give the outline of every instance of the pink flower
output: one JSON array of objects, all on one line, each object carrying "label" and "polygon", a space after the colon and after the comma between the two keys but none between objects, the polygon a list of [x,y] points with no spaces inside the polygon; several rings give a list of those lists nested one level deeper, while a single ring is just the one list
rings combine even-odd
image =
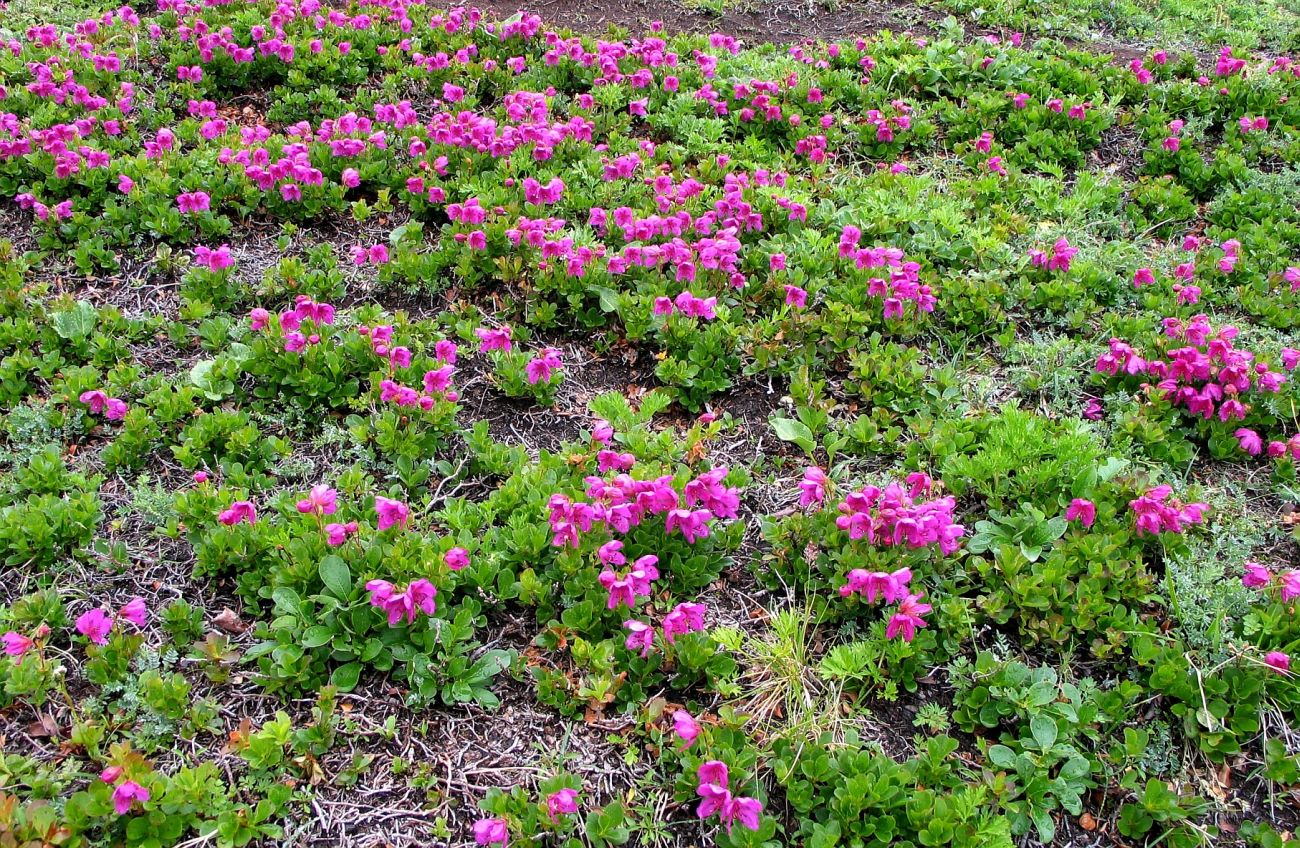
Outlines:
[{"label": "pink flower", "polygon": [[512,331],[510,327],[492,328],[484,328],[480,327],[474,331],[480,340],[480,352],[488,352],[494,350],[509,352],[512,347],[511,335]]},{"label": "pink flower", "polygon": [[135,186],[135,182],[128,176],[123,174],[118,176],[117,189],[123,194],[130,194]]},{"label": "pink flower", "polygon": [[577,800],[578,795],[577,790],[570,788],[563,788],[549,795],[546,800],[547,813],[554,822],[561,815],[576,813],[578,809]]},{"label": "pink flower", "polygon": [[892,603],[907,596],[909,583],[913,575],[909,568],[904,567],[892,572],[870,572],[864,569],[851,569],[846,578],[846,584],[840,587],[839,592],[843,598],[855,593],[864,597],[868,603],[875,603],[878,597],[883,597],[886,603]]},{"label": "pink flower", "polygon": [[338,546],[343,544],[349,536],[354,535],[359,531],[359,526],[357,522],[348,522],[347,524],[335,523],[327,524],[324,529],[326,534],[327,542],[330,546]]},{"label": "pink flower", "polygon": [[1283,348],[1281,352],[1281,360],[1283,369],[1288,371],[1295,370],[1300,361],[1300,350],[1289,348]]},{"label": "pink flower", "polygon": [[699,631],[704,629],[704,616],[707,610],[703,604],[695,603],[681,603],[665,616],[662,626],[664,637],[669,644],[675,644],[675,636]]},{"label": "pink flower", "polygon": [[1288,602],[1297,597],[1300,597],[1300,570],[1290,570],[1281,574],[1281,601]]},{"label": "pink flower", "polygon": [[133,624],[138,628],[142,628],[146,626],[149,616],[145,600],[140,597],[135,597],[120,609],[118,614],[121,618],[125,619]]},{"label": "pink flower", "polygon": [[824,472],[817,466],[805,468],[803,479],[799,482],[800,496],[799,506],[803,508],[820,505],[823,501],[830,481]]},{"label": "pink flower", "polygon": [[535,385],[540,382],[548,382],[552,379],[553,373],[562,367],[562,361],[559,349],[551,347],[545,347],[536,356],[525,365],[526,378],[529,384]]},{"label": "pink flower", "polygon": [[1076,498],[1071,501],[1066,511],[1066,521],[1080,521],[1085,528],[1090,528],[1096,520],[1096,507],[1090,500]]},{"label": "pink flower", "polygon": [[1234,433],[1234,437],[1238,440],[1240,449],[1253,456],[1258,456],[1263,449],[1263,445],[1261,437],[1254,431],[1248,428],[1238,428]]},{"label": "pink flower", "polygon": [[337,491],[324,484],[318,484],[312,488],[307,498],[300,500],[296,503],[296,508],[299,513],[306,514],[313,514],[318,516],[333,515],[337,509]]},{"label": "pink flower", "polygon": [[592,430],[592,440],[598,444],[607,445],[612,439],[614,435],[614,429],[611,424],[603,419],[598,419],[595,423]]},{"label": "pink flower", "polygon": [[94,608],[80,615],[75,623],[76,630],[93,643],[99,645],[107,644],[109,635],[113,628],[114,623],[111,617],[101,608]]},{"label": "pink flower", "polygon": [[457,571],[468,567],[470,563],[468,552],[463,547],[454,547],[446,552],[443,557],[444,563],[450,570]]},{"label": "pink flower", "polygon": [[672,299],[666,296],[656,297],[653,303],[653,314],[657,316],[667,316],[672,314],[674,310],[674,305]]},{"label": "pink flower", "polygon": [[35,644],[33,640],[25,636],[14,631],[9,631],[4,633],[2,637],[4,646],[4,650],[7,655],[13,657],[20,657],[26,654]]},{"label": "pink flower", "polygon": [[[701,764],[697,771],[697,777],[700,785],[710,785],[724,789],[729,787],[729,772],[726,763],[712,759]],[[706,816],[701,814],[701,818]]]},{"label": "pink flower", "polygon": [[694,718],[687,712],[679,709],[673,713],[673,733],[684,743],[682,748],[690,748],[701,733],[701,728]]},{"label": "pink flower", "polygon": [[1135,288],[1141,288],[1142,286],[1154,284],[1155,281],[1153,272],[1148,268],[1140,268],[1134,273],[1133,282]]},{"label": "pink flower", "polygon": [[667,516],[665,528],[667,533],[671,534],[675,530],[680,530],[687,542],[693,544],[699,539],[707,537],[709,533],[708,522],[713,518],[713,514],[707,509],[693,510],[678,508],[670,511]]},{"label": "pink flower", "polygon": [[1266,654],[1264,662],[1268,666],[1278,672],[1284,674],[1289,673],[1290,667],[1290,657],[1286,653],[1278,651],[1271,651]]},{"label": "pink flower", "polygon": [[185,214],[192,214],[210,211],[210,197],[204,190],[179,194],[176,199],[179,211]]},{"label": "pink flower", "polygon": [[786,305],[796,308],[805,308],[807,300],[807,292],[803,289],[794,285],[788,284],[784,286],[785,294],[785,301]]},{"label": "pink flower", "polygon": [[255,505],[248,501],[236,501],[228,508],[220,513],[217,518],[220,523],[227,526],[233,526],[245,521],[252,526],[257,520],[257,514]]},{"label": "pink flower", "polygon": [[641,658],[647,657],[653,645],[654,629],[646,623],[633,619],[624,622],[624,626],[629,632],[624,644],[628,650],[635,651],[639,650]]},{"label": "pink flower", "polygon": [[375,509],[378,516],[377,529],[382,531],[394,526],[405,529],[409,520],[410,514],[409,507],[402,502],[378,495],[375,499]]},{"label": "pink flower", "polygon": [[138,801],[142,803],[149,801],[151,796],[149,791],[138,783],[132,780],[127,780],[117,786],[112,793],[112,801],[117,815],[124,815],[130,811],[134,803]]},{"label": "pink flower", "polygon": [[487,818],[476,821],[472,828],[475,841],[477,845],[484,846],[499,844],[505,848],[508,836],[507,824],[504,819],[496,818]]},{"label": "pink flower", "polygon": [[431,616],[436,610],[436,588],[427,580],[422,578],[411,582],[404,591],[397,593],[394,585],[387,581],[376,579],[367,582],[365,587],[371,594],[370,603],[387,614],[390,627],[396,626],[403,619],[409,624],[414,622],[417,610]]},{"label": "pink flower", "polygon": [[757,831],[760,826],[760,816],[762,809],[762,803],[756,799],[745,797],[737,797],[724,800],[719,814],[726,830],[730,835],[734,821],[738,821],[742,826],[752,831]]},{"label": "pink flower", "polygon": [[900,603],[898,610],[889,620],[886,631],[886,638],[893,638],[901,633],[903,640],[909,642],[914,638],[916,628],[926,626],[921,616],[932,611],[932,606],[920,602],[921,595],[909,595]]},{"label": "pink flower", "polygon": [[341,182],[345,187],[352,188],[359,186],[360,182],[360,175],[356,168],[347,168],[342,173],[341,178]]},{"label": "pink flower", "polygon": [[1272,575],[1268,568],[1257,562],[1250,561],[1245,563],[1243,567],[1244,571],[1241,580],[1243,586],[1247,588],[1256,588],[1268,585],[1271,581]]},{"label": "pink flower", "polygon": [[784,270],[786,267],[786,255],[783,253],[776,253],[769,256],[769,266],[771,271]]}]

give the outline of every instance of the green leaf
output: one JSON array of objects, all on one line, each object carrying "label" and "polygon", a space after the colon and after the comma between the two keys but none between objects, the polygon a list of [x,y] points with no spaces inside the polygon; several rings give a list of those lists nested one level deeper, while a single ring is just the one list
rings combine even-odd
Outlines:
[{"label": "green leaf", "polygon": [[1058,736],[1058,729],[1055,720],[1046,714],[1039,713],[1032,717],[1030,725],[1031,734],[1041,750],[1046,751],[1051,749],[1054,745]]},{"label": "green leaf", "polygon": [[804,449],[807,453],[811,454],[815,451],[816,445],[812,431],[802,422],[792,419],[780,417],[773,417],[770,422],[778,437],[784,441],[793,443]]},{"label": "green leaf", "polygon": [[331,676],[331,683],[337,687],[342,692],[350,692],[357,686],[362,669],[362,665],[356,661],[337,667]]},{"label": "green leaf", "polygon": [[588,291],[597,295],[599,299],[599,304],[602,311],[606,313],[612,313],[618,311],[620,304],[620,297],[618,293],[612,289],[608,287],[596,285],[589,285]]},{"label": "green leaf", "polygon": [[353,587],[352,576],[348,565],[340,557],[332,555],[322,559],[319,565],[319,574],[324,585],[335,597],[346,600],[350,595]]},{"label": "green leaf", "polygon": [[989,747],[988,755],[991,762],[999,768],[1008,769],[1013,769],[1015,765],[1016,756],[1014,751],[1007,746],[998,744]]},{"label": "green leaf", "polygon": [[332,639],[334,634],[329,628],[323,625],[316,625],[308,628],[302,635],[301,640],[303,647],[310,648],[319,647],[329,643]]},{"label": "green leaf", "polygon": [[88,301],[80,300],[73,308],[60,312],[54,313],[52,317],[52,323],[56,332],[61,338],[71,341],[78,341],[87,338],[94,329],[97,321],[97,311]]},{"label": "green leaf", "polygon": [[1040,841],[1045,844],[1051,843],[1054,838],[1055,832],[1055,824],[1048,810],[1042,809],[1033,809],[1030,814],[1038,834]]}]

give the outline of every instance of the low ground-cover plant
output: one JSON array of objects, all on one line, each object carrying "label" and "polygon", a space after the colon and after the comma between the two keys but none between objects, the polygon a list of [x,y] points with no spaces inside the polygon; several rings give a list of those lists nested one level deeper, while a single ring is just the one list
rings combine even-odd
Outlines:
[{"label": "low ground-cover plant", "polygon": [[[116,8],[57,25],[0,27],[0,547],[6,574],[0,671],[0,843],[61,845],[241,845],[305,837],[288,823],[327,820],[319,805],[402,796],[366,827],[454,844],[1008,845],[1083,829],[1150,844],[1192,845],[1232,835],[1274,845],[1265,826],[1232,828],[1203,794],[1277,824],[1257,802],[1297,786],[1295,655],[1297,422],[1300,62],[1224,47],[1209,57],[1152,49],[1118,62],[1019,32],[968,36],[954,19],[922,38],[885,32],[777,47],[715,34],[576,35],[523,12],[500,22],[477,9],[263,0],[196,4],[163,0],[156,9]],[[502,760],[463,760],[486,737]],[[487,736],[456,736],[466,716]]]}]

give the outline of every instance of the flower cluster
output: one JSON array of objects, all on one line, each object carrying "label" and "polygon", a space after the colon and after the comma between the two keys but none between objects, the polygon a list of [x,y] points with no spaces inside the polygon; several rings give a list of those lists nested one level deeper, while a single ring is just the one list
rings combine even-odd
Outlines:
[{"label": "flower cluster", "polygon": [[[115,620],[110,612],[101,606],[89,610],[78,617],[74,626],[80,634],[96,645],[105,645],[116,624]],[[142,629],[147,624],[149,616],[146,603],[143,598],[135,597],[121,608],[117,614],[120,619],[128,621],[138,629]],[[11,637],[6,633],[5,638],[7,652],[13,653],[10,649]],[[19,646],[18,640],[13,640],[15,648]],[[30,644],[23,648],[24,653]]]},{"label": "flower cluster", "polygon": [[[309,345],[319,344],[321,340],[318,330],[335,322],[335,307],[327,303],[317,303],[305,295],[299,295],[295,300],[295,305],[293,309],[281,312],[278,317],[278,326],[283,335],[283,345],[286,352],[301,352]],[[261,331],[271,326],[271,315],[266,309],[256,308],[249,313],[251,329],[255,332]],[[310,332],[304,333],[304,329]]]},{"label": "flower cluster", "polygon": [[1159,380],[1154,387],[1163,398],[1206,420],[1217,416],[1220,421],[1244,419],[1249,408],[1242,398],[1249,391],[1277,392],[1286,380],[1286,375],[1271,370],[1266,363],[1256,361],[1255,353],[1234,347],[1237,328],[1228,325],[1215,333],[1206,315],[1198,315],[1187,321],[1175,317],[1163,320],[1164,338],[1183,345],[1166,351],[1167,359],[1146,359],[1129,344],[1115,337],[1110,340],[1109,349],[1096,360],[1096,370],[1109,376],[1146,374]]},{"label": "flower cluster", "polygon": [[125,417],[127,410],[127,403],[117,398],[108,396],[104,390],[89,390],[79,395],[79,401],[88,407],[92,414],[103,414],[107,420],[120,420]]},{"label": "flower cluster", "polygon": [[587,477],[587,496],[592,502],[574,501],[561,494],[554,494],[548,502],[549,520],[553,534],[552,544],[557,547],[579,547],[581,533],[590,532],[596,525],[603,525],[610,532],[625,533],[648,517],[663,515],[667,534],[678,532],[689,542],[693,543],[709,535],[709,525],[715,518],[736,519],[739,505],[739,490],[722,484],[729,470],[720,466],[686,483],[681,496],[673,487],[673,475],[667,475],[651,480],[637,480],[627,473],[618,474],[611,481],[595,475]]},{"label": "flower cluster", "polygon": [[880,597],[887,603],[900,602],[897,610],[890,616],[886,629],[886,639],[901,635],[904,640],[910,642],[915,636],[916,628],[926,626],[922,616],[932,610],[931,606],[921,602],[922,593],[912,594],[909,587],[912,576],[912,571],[906,567],[890,572],[870,572],[864,569],[853,569],[849,571],[845,583],[839,590],[841,597],[848,597],[856,593],[873,605]]},{"label": "flower cluster", "polygon": [[1044,268],[1050,271],[1068,271],[1070,267],[1072,258],[1077,254],[1078,248],[1071,246],[1067,238],[1063,237],[1055,242],[1049,250],[1034,249],[1029,252],[1029,256],[1033,265]]},{"label": "flower cluster", "polygon": [[702,820],[717,815],[728,833],[732,830],[733,824],[737,822],[751,831],[757,831],[760,825],[759,820],[762,809],[762,803],[755,798],[733,796],[729,788],[729,773],[725,763],[712,759],[701,764],[697,773],[698,780],[697,793],[701,799],[696,814]]},{"label": "flower cluster", "polygon": [[436,609],[435,601],[437,590],[427,579],[420,578],[410,582],[400,593],[391,582],[380,579],[369,580],[365,586],[370,595],[369,603],[384,612],[388,617],[389,627],[395,626],[404,619],[409,624],[415,621],[417,610],[427,615],[433,615]]},{"label": "flower cluster", "polygon": [[[677,636],[700,631],[705,628],[704,619],[707,609],[703,604],[687,602],[678,604],[664,616],[661,626],[662,635],[666,643],[674,646]],[[651,624],[635,619],[624,621],[624,627],[629,631],[624,644],[630,650],[638,652],[642,658],[647,657],[654,644],[655,629]]]},{"label": "flower cluster", "polygon": [[903,546],[915,549],[935,545],[946,555],[957,551],[966,529],[954,520],[955,498],[947,496],[921,502],[915,499],[930,492],[934,484],[927,475],[916,473],[907,478],[909,489],[894,481],[884,488],[869,486],[847,495],[838,507],[841,514],[836,520],[837,527],[848,532],[851,540],[866,538],[870,544],[882,546]]},{"label": "flower cluster", "polygon": [[872,277],[867,282],[866,289],[869,296],[883,299],[885,319],[900,318],[904,315],[906,302],[911,301],[919,313],[932,313],[938,302],[930,285],[920,283],[920,264],[907,259],[900,249],[888,247],[863,248],[859,246],[862,234],[858,227],[847,225],[842,229],[838,245],[838,255],[845,259],[851,259],[857,269],[870,270],[880,268],[888,268],[888,278]]},{"label": "flower cluster", "polygon": [[1173,491],[1169,485],[1159,485],[1128,503],[1135,515],[1136,527],[1139,536],[1146,534],[1155,535],[1165,532],[1180,534],[1190,525],[1203,524],[1205,515],[1209,508],[1207,504],[1197,502],[1186,504],[1171,498]]}]

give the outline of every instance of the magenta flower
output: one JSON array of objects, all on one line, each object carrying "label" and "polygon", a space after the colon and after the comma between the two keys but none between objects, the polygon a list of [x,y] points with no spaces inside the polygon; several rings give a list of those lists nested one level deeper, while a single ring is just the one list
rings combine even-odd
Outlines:
[{"label": "magenta flower", "polygon": [[112,793],[112,801],[117,815],[124,815],[130,811],[135,802],[143,803],[149,801],[151,796],[147,789],[133,780],[127,780],[117,786]]},{"label": "magenta flower", "polygon": [[318,484],[312,488],[307,498],[300,500],[296,503],[296,510],[302,514],[313,514],[318,516],[333,515],[337,510],[337,491],[324,484]]},{"label": "magenta flower", "polygon": [[886,638],[893,638],[901,633],[903,640],[909,642],[914,638],[916,628],[926,626],[921,616],[932,611],[932,606],[920,602],[921,595],[909,595],[900,603],[898,610],[889,620],[886,631]]},{"label": "magenta flower", "polygon": [[130,194],[133,190],[135,186],[134,181],[128,176],[124,174],[118,176],[117,189],[123,194]]},{"label": "magenta flower", "polygon": [[495,328],[484,328],[480,327],[474,331],[480,340],[480,352],[486,352],[497,350],[508,352],[512,349],[511,328],[507,327]]},{"label": "magenta flower", "polygon": [[470,563],[468,552],[463,547],[452,547],[443,557],[444,563],[450,570],[457,571],[468,567]]},{"label": "magenta flower", "polygon": [[776,271],[779,270],[784,270],[786,267],[786,255],[783,253],[776,253],[769,256],[769,264],[770,270]]},{"label": "magenta flower", "polygon": [[1288,602],[1297,597],[1300,597],[1300,570],[1292,570],[1282,573],[1281,578],[1282,587],[1281,590],[1281,598],[1283,602]]},{"label": "magenta flower", "polygon": [[527,381],[534,386],[540,382],[550,382],[554,372],[562,368],[561,352],[557,349],[552,347],[545,347],[538,353],[536,357],[528,362],[525,369]]},{"label": "magenta flower", "polygon": [[704,629],[704,616],[708,609],[703,604],[687,602],[679,604],[665,616],[662,627],[665,640],[670,644],[675,644],[675,636],[699,631]]},{"label": "magenta flower", "polygon": [[1248,428],[1240,428],[1234,431],[1234,436],[1238,441],[1240,449],[1252,456],[1258,456],[1263,449],[1263,443],[1261,437],[1254,431]]},{"label": "magenta flower", "polygon": [[88,406],[89,410],[93,415],[103,413],[108,420],[121,420],[126,415],[127,405],[119,399],[109,397],[103,390],[91,390],[81,394],[79,398],[80,402]]},{"label": "magenta flower", "polygon": [[75,627],[78,632],[96,645],[106,645],[114,624],[113,619],[101,608],[94,608],[80,615],[75,623]]},{"label": "magenta flower", "polygon": [[210,211],[210,197],[204,190],[179,194],[176,199],[179,211],[184,214],[193,214]]},{"label": "magenta flower", "polygon": [[1152,270],[1148,268],[1140,268],[1134,273],[1133,282],[1134,288],[1141,288],[1142,286],[1154,284],[1155,280]]},{"label": "magenta flower", "polygon": [[738,822],[744,827],[752,831],[757,831],[760,826],[760,817],[762,809],[762,803],[756,799],[745,797],[735,797],[723,801],[719,815],[728,834],[731,833],[733,822]]},{"label": "magenta flower", "polygon": [[577,790],[570,788],[563,788],[549,795],[546,800],[547,815],[554,821],[558,820],[559,816],[576,813],[578,809],[577,799],[578,795]]},{"label": "magenta flower", "polygon": [[1278,672],[1284,674],[1289,673],[1290,667],[1290,657],[1286,653],[1278,651],[1271,651],[1266,654],[1264,662],[1268,666]]},{"label": "magenta flower", "polygon": [[799,483],[800,495],[799,506],[803,508],[814,506],[818,506],[824,501],[830,481],[826,474],[818,467],[813,466],[805,469],[803,477]]},{"label": "magenta flower", "polygon": [[378,516],[377,529],[381,531],[397,525],[400,529],[406,529],[410,514],[409,507],[402,502],[378,495],[375,500],[375,509]]},{"label": "magenta flower", "polygon": [[1079,521],[1086,528],[1090,528],[1096,520],[1096,507],[1091,501],[1079,498],[1074,498],[1067,508],[1065,517],[1067,521]]},{"label": "magenta flower", "polygon": [[217,518],[220,523],[227,526],[233,526],[245,521],[250,525],[254,525],[257,520],[257,513],[255,505],[249,501],[240,500],[233,503],[225,510],[218,514]]},{"label": "magenta flower", "polygon": [[[712,759],[701,764],[697,771],[697,777],[700,785],[710,785],[725,789],[729,787],[729,772],[726,763]],[[701,818],[706,817],[701,814]]]},{"label": "magenta flower", "polygon": [[698,737],[701,731],[700,726],[692,716],[684,710],[678,709],[673,714],[673,732],[683,743],[682,748],[690,748]]},{"label": "magenta flower", "polygon": [[891,573],[883,572],[869,572],[864,569],[852,569],[846,576],[846,584],[839,589],[840,596],[845,597],[855,593],[862,595],[868,603],[875,603],[878,597],[883,597],[886,603],[892,603],[907,596],[912,575],[909,568],[903,567]]},{"label": "magenta flower", "polygon": [[140,597],[135,597],[120,609],[118,614],[120,617],[129,621],[138,628],[144,628],[148,621],[149,615],[146,603],[144,599]]},{"label": "magenta flower", "polygon": [[614,435],[614,428],[609,422],[599,418],[595,423],[592,430],[592,438],[594,442],[604,445],[607,445],[612,439]]},{"label": "magenta flower", "polygon": [[1244,571],[1241,580],[1243,586],[1247,588],[1256,588],[1268,585],[1271,581],[1272,575],[1268,568],[1257,562],[1250,561],[1245,563],[1243,567]]},{"label": "magenta flower", "polygon": [[625,642],[625,647],[633,652],[639,650],[641,658],[647,657],[653,645],[654,635],[654,629],[646,623],[633,619],[624,622],[624,626],[629,632]]},{"label": "magenta flower", "polygon": [[654,298],[652,311],[655,316],[668,316],[672,314],[674,310],[673,299],[664,296]]},{"label": "magenta flower", "polygon": [[408,624],[413,623],[417,610],[431,616],[436,610],[436,588],[427,580],[422,578],[411,582],[404,591],[398,593],[394,585],[387,581],[376,579],[367,582],[365,587],[371,594],[370,603],[387,614],[389,626],[395,626],[404,619]]},{"label": "magenta flower", "polygon": [[788,284],[784,286],[785,296],[785,304],[794,308],[805,308],[807,301],[807,291],[795,285]]},{"label": "magenta flower", "polygon": [[678,508],[670,511],[667,516],[665,524],[665,531],[670,534],[675,530],[679,530],[688,543],[694,544],[698,540],[709,536],[708,522],[713,518],[713,514],[707,509],[694,510]]},{"label": "magenta flower", "polygon": [[13,631],[9,631],[4,633],[2,637],[4,646],[4,650],[7,655],[13,657],[20,657],[26,654],[34,645],[34,641],[28,637]]},{"label": "magenta flower", "polygon": [[338,523],[331,523],[326,525],[324,529],[326,535],[327,543],[331,546],[338,546],[344,544],[349,537],[356,534],[359,530],[359,525],[355,521],[344,524]]},{"label": "magenta flower", "polygon": [[499,844],[505,848],[508,836],[507,824],[504,819],[496,818],[488,818],[476,821],[472,828],[475,841],[477,845],[484,846]]}]

